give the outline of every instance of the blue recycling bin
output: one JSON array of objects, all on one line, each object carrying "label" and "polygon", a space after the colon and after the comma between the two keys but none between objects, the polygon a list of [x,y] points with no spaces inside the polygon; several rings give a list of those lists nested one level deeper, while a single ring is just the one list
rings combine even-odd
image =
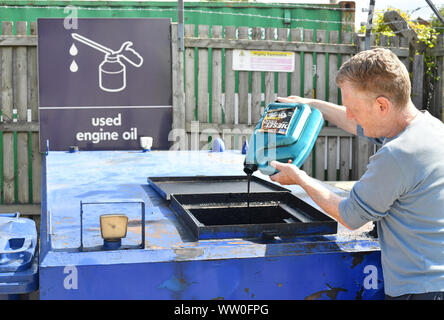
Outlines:
[{"label": "blue recycling bin", "polygon": [[6,214],[0,213],[0,300],[12,300],[27,296],[38,288],[38,268],[37,245],[37,234],[35,222],[33,220],[19,217],[19,213],[10,213]]}]

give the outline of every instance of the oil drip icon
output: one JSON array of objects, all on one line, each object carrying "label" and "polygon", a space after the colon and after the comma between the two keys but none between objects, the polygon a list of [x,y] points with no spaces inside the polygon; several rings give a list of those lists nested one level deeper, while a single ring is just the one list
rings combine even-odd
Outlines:
[{"label": "oil drip icon", "polygon": [[[98,68],[99,74],[99,86],[103,91],[110,92],[118,92],[124,90],[126,87],[126,65],[121,62],[122,58],[136,68],[140,67],[143,63],[143,57],[130,47],[134,44],[130,41],[127,41],[122,44],[119,50],[115,51],[76,33],[72,33],[71,35],[74,39],[95,49],[105,54],[104,60],[101,63]],[[74,60],[70,67],[71,72],[77,72],[78,67]],[[76,50],[71,47],[70,52],[71,56],[74,52],[77,54]]]}]

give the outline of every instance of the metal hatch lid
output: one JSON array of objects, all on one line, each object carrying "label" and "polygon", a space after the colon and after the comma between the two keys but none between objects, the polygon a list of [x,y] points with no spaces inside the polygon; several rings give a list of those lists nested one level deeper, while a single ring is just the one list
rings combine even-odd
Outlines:
[{"label": "metal hatch lid", "polygon": [[[221,193],[247,193],[247,176],[202,176],[148,177],[148,183],[163,199],[170,200],[172,194],[206,194],[210,193],[214,194]],[[290,190],[282,187],[252,175],[250,185],[250,193],[257,193],[284,192],[291,192]]]}]

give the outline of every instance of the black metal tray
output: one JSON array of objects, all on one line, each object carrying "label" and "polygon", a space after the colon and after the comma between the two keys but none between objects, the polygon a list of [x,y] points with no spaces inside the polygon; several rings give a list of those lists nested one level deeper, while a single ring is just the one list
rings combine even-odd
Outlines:
[{"label": "black metal tray", "polygon": [[[154,190],[158,192],[160,196],[169,201],[172,194],[191,194],[214,193],[220,193],[224,194],[229,193],[247,193],[247,175],[242,176],[215,176],[163,177],[149,177],[148,182]],[[263,193],[289,191],[288,189],[279,186],[273,183],[266,181],[255,176],[252,175],[250,185],[250,193]]]},{"label": "black metal tray", "polygon": [[[337,233],[337,222],[320,211],[301,200],[290,192],[273,192],[269,193],[241,193],[195,194],[172,194],[171,199],[171,204],[179,218],[187,224],[195,236],[196,240],[209,239],[240,238],[264,238],[269,239],[278,236],[300,236],[333,234]],[[250,200],[250,207],[246,207],[248,196]]]}]

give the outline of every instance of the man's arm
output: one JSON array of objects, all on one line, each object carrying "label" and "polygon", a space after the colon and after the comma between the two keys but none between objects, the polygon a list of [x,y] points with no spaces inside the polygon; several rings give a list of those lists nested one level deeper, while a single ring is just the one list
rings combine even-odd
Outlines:
[{"label": "man's arm", "polygon": [[355,121],[347,119],[346,113],[346,109],[344,106],[340,106],[336,104],[316,99],[312,99],[295,96],[290,96],[286,98],[279,97],[276,99],[280,102],[291,103],[303,103],[309,105],[314,108],[319,110],[323,115],[324,119],[328,121],[348,132],[355,135],[357,134],[356,127],[357,129],[357,124]]},{"label": "man's arm", "polygon": [[305,171],[301,170],[294,165],[281,163],[276,161],[271,161],[269,165],[280,171],[270,177],[270,179],[284,185],[293,184],[298,184],[304,189],[313,201],[329,215],[343,225],[349,229],[352,229],[346,225],[339,213],[339,203],[344,199],[331,191],[314,179],[306,174]]}]

